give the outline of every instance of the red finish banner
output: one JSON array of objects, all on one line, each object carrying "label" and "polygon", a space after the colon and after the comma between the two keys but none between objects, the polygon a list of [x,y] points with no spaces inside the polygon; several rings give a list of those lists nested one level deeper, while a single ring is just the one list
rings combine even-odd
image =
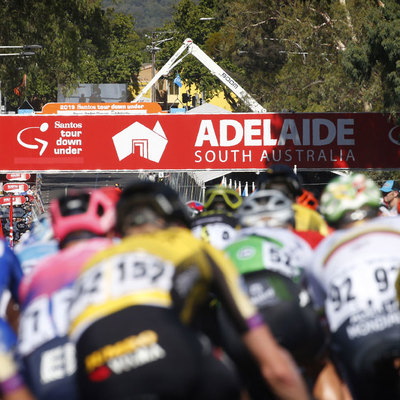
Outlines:
[{"label": "red finish banner", "polygon": [[273,163],[283,163],[303,169],[366,168],[400,168],[400,126],[396,126],[387,115],[375,113],[270,113],[264,114],[173,115],[169,114],[137,115],[100,115],[64,116],[58,115],[0,116],[0,171],[121,171],[154,170],[260,170]]}]

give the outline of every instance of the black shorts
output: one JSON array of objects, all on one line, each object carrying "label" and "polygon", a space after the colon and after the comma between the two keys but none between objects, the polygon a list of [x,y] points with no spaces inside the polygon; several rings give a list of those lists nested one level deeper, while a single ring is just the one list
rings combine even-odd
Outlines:
[{"label": "black shorts", "polygon": [[202,399],[238,399],[239,386],[232,371],[212,356],[212,348],[205,343],[197,333],[182,324],[174,311],[157,307],[145,306],[132,306],[124,309],[95,322],[82,335],[77,344],[78,372],[78,383],[81,399],[109,400]]},{"label": "black shorts", "polygon": [[[322,361],[327,352],[328,339],[325,328],[305,293],[301,298],[302,287],[294,282],[289,278],[272,271],[263,270],[244,275],[243,277],[249,292],[250,299],[256,305],[277,341],[290,352],[296,361],[303,369],[308,371],[314,366],[317,370],[322,365]],[[223,309],[219,308],[217,315],[219,330],[218,340],[231,358],[236,364],[244,385],[254,400],[275,398],[261,373],[257,364],[249,352],[244,346]],[[306,376],[311,386],[316,376]]]},{"label": "black shorts", "polygon": [[[243,275],[249,291],[250,299],[258,308],[265,321],[268,325],[277,341],[290,352],[298,363],[304,366],[322,358],[326,351],[328,342],[327,331],[315,309],[307,292],[301,284],[296,283],[291,279],[276,272],[265,270]],[[252,290],[253,285],[256,285],[256,290]]]}]

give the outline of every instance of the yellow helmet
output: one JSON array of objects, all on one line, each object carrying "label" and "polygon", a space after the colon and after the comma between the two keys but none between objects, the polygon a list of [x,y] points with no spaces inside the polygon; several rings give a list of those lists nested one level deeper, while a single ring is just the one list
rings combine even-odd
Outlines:
[{"label": "yellow helmet", "polygon": [[237,209],[242,203],[242,199],[240,195],[233,189],[226,187],[221,186],[217,186],[206,190],[205,194],[204,205],[204,209],[208,210],[221,208],[221,205],[229,211],[233,211]]}]

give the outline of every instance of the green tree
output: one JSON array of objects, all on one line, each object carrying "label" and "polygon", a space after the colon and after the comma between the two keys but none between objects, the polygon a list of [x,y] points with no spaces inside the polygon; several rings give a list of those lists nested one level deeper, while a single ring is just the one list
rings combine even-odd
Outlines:
[{"label": "green tree", "polygon": [[[400,6],[397,1],[349,0],[249,0],[201,1],[181,0],[176,7],[172,23],[168,24],[169,30],[175,30],[179,42],[170,42],[164,53],[164,59],[179,47],[185,37],[189,36],[198,44],[238,81],[254,97],[270,111],[294,110],[300,112],[316,112],[397,111],[400,92],[400,50],[398,38],[400,34]],[[229,91],[194,62],[185,61],[178,67],[184,80],[194,83],[210,97],[217,91],[224,90],[229,101]],[[204,9],[214,15],[219,19],[206,22],[210,25],[200,25],[199,18],[204,15]],[[237,110],[242,109],[238,103]]]},{"label": "green tree", "polygon": [[[204,0],[197,2],[190,0],[182,0],[176,5],[172,23],[167,24],[163,27],[163,31],[172,32],[174,39],[164,44],[162,49],[157,56],[159,68],[180,48],[186,38],[191,38],[195,44],[202,48],[214,61],[235,78],[239,70],[238,66],[233,63],[228,59],[224,57],[224,49],[218,44],[222,43],[218,35],[228,13],[230,1]],[[209,70],[193,57],[188,56],[177,66],[174,72],[178,71],[182,79],[185,83],[195,85],[196,89],[203,93],[203,98],[207,99],[211,98],[221,91],[225,91],[225,97],[235,109],[238,106],[236,100],[226,86],[221,83],[219,79],[212,75]]]},{"label": "green tree", "polygon": [[[360,40],[351,44],[344,55],[344,66],[347,73],[356,81],[365,87],[365,96],[372,110],[397,113],[400,105],[400,47],[399,43],[400,31],[400,5],[398,1],[390,0],[386,1],[354,1],[354,7],[362,16],[358,23],[359,36]],[[374,101],[377,92],[381,95],[380,101]]]},{"label": "green tree", "polygon": [[27,58],[5,57],[1,59],[0,74],[3,92],[12,106],[16,107],[22,101],[13,92],[13,88],[20,84],[23,74],[27,74],[28,84],[24,94],[38,110],[45,102],[56,101],[58,85],[62,85],[67,91],[77,86],[80,82],[95,83],[134,82],[141,63],[141,47],[139,39],[134,30],[133,17],[119,16],[111,10],[103,11],[100,0],[61,0],[54,2],[31,0],[4,1],[4,6],[0,8],[0,15],[2,22],[0,29],[0,45],[41,44],[42,48],[35,56]]}]

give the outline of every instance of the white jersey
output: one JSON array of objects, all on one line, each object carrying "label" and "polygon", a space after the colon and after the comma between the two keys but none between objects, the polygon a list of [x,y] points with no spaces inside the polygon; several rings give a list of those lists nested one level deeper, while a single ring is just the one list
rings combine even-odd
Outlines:
[{"label": "white jersey", "polygon": [[238,221],[232,214],[228,213],[213,211],[205,211],[196,218],[193,221],[191,230],[193,235],[197,238],[206,241],[216,248],[223,249],[227,244],[229,242],[235,238],[238,231]]},{"label": "white jersey", "polygon": [[316,249],[314,260],[309,274],[311,289],[311,294],[317,306],[324,307],[330,327],[331,332],[336,332],[340,327],[345,327],[347,336],[351,340],[382,331],[395,325],[400,325],[400,312],[395,293],[395,280],[400,268],[400,217],[379,217],[350,229],[337,231],[323,240]]}]

